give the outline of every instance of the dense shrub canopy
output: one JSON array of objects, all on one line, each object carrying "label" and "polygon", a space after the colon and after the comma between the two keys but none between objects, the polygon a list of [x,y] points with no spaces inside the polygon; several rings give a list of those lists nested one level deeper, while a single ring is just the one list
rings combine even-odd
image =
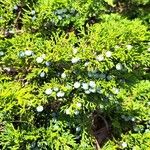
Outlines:
[{"label": "dense shrub canopy", "polygon": [[[150,82],[149,68],[150,64],[150,49],[149,14],[147,9],[150,4],[148,0],[117,1],[105,0],[40,0],[36,1],[20,0],[10,0],[4,1],[0,0],[0,149],[7,150],[33,150],[78,150],[91,150],[95,148],[98,142],[103,149],[141,149],[145,150],[149,149],[150,141]],[[106,133],[95,134],[103,128],[106,129]],[[135,12],[130,13],[135,7],[137,8]],[[110,138],[104,143],[102,140]],[[99,120],[96,123],[96,116]]]}]

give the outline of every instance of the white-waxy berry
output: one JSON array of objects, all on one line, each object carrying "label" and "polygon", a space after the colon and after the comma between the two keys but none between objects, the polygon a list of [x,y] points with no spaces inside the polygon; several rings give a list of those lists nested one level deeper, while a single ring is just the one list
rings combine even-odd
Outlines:
[{"label": "white-waxy berry", "polygon": [[48,68],[51,64],[50,62],[46,61],[45,63]]},{"label": "white-waxy berry", "polygon": [[57,97],[64,97],[65,93],[63,91],[59,91],[57,94]]},{"label": "white-waxy berry", "polygon": [[52,93],[52,89],[50,88],[49,88],[45,90],[45,94],[50,95]]},{"label": "white-waxy berry", "polygon": [[130,50],[134,47],[131,45],[126,45],[126,47],[129,51]]},{"label": "white-waxy berry", "polygon": [[76,105],[78,108],[81,108],[82,104],[78,102]]},{"label": "white-waxy berry", "polygon": [[41,72],[40,75],[41,78],[45,77],[46,73],[45,75],[45,72]]},{"label": "white-waxy berry", "polygon": [[11,71],[10,67],[4,67],[3,69],[9,72]]},{"label": "white-waxy berry", "polygon": [[64,10],[62,9],[57,9],[55,12],[55,13],[60,15],[64,13]]},{"label": "white-waxy berry", "polygon": [[123,148],[126,148],[127,147],[127,143],[125,142],[124,142],[121,144]]},{"label": "white-waxy berry", "polygon": [[82,87],[84,90],[88,90],[89,86],[88,83],[82,83]]},{"label": "white-waxy berry", "polygon": [[94,81],[90,81],[89,84],[90,87],[95,88],[96,87],[96,83]]},{"label": "white-waxy berry", "polygon": [[33,15],[35,15],[36,11],[35,13],[35,10],[32,10],[31,13]]},{"label": "white-waxy berry", "polygon": [[112,52],[111,51],[107,51],[105,54],[107,58],[108,56],[108,58],[112,56]]},{"label": "white-waxy berry", "polygon": [[61,78],[65,79],[66,78],[66,74],[64,73],[62,73],[61,76]]},{"label": "white-waxy berry", "polygon": [[69,109],[66,109],[65,113],[68,115],[71,113]]},{"label": "white-waxy berry", "polygon": [[147,130],[146,128],[145,133],[149,133],[150,131],[148,128]]},{"label": "white-waxy berry", "polygon": [[110,76],[109,74],[107,77],[107,81],[108,79],[110,81],[112,78],[111,74]]},{"label": "white-waxy berry", "polygon": [[12,8],[15,10],[19,9],[18,8],[18,6],[16,5]]},{"label": "white-waxy berry", "polygon": [[89,91],[93,93],[96,93],[96,89],[94,88],[90,88]]},{"label": "white-waxy berry", "polygon": [[21,51],[22,52],[19,52],[18,56],[22,58],[23,57],[25,56],[25,53]]},{"label": "white-waxy berry", "polygon": [[79,115],[79,111],[77,110],[75,110],[74,114],[77,115]]},{"label": "white-waxy berry", "polygon": [[116,64],[116,70],[122,70],[123,68],[122,64],[121,63],[117,63],[119,64]]},{"label": "white-waxy berry", "polygon": [[141,127],[135,126],[133,127],[134,131],[138,132],[142,130],[144,130],[139,128]]},{"label": "white-waxy berry", "polygon": [[[81,138],[81,135],[79,135],[74,138],[77,139],[77,140]],[[82,144],[82,146],[83,146],[83,145]]]},{"label": "white-waxy berry", "polygon": [[33,22],[36,18],[36,16],[34,16],[30,19],[32,19]]},{"label": "white-waxy berry", "polygon": [[99,61],[104,61],[104,57],[101,53],[101,55],[96,56],[96,60]]},{"label": "white-waxy berry", "polygon": [[135,119],[134,116],[133,118],[132,116],[131,121],[133,121],[134,123]]},{"label": "white-waxy berry", "polygon": [[73,63],[73,64],[78,62],[80,59],[81,58],[74,57],[76,58],[72,58],[71,62]]},{"label": "white-waxy berry", "polygon": [[59,72],[57,72],[57,76],[61,76],[61,73]]},{"label": "white-waxy berry", "polygon": [[[53,127],[54,130],[58,130],[60,128],[56,123]],[[52,121],[54,122],[58,121],[56,120],[57,121]],[[56,118],[55,117],[55,119],[56,119]]]},{"label": "white-waxy berry", "polygon": [[12,34],[16,33],[12,30],[9,30],[10,35],[11,34]]},{"label": "white-waxy berry", "polygon": [[36,142],[33,142],[30,144],[31,148],[37,147],[36,146]]},{"label": "white-waxy berry", "polygon": [[57,16],[59,20],[62,20],[62,16],[60,15]]},{"label": "white-waxy berry", "polygon": [[113,90],[114,94],[118,94],[120,90],[117,88],[113,88]]},{"label": "white-waxy berry", "polygon": [[44,106],[39,106],[36,108],[37,112],[42,112],[44,108],[42,107]]},{"label": "white-waxy berry", "polygon": [[0,56],[3,56],[4,54],[4,52],[2,51],[0,51]]},{"label": "white-waxy berry", "polygon": [[118,49],[121,48],[117,45],[116,44],[114,48],[116,49]]},{"label": "white-waxy berry", "polygon": [[59,88],[58,87],[54,87],[53,89],[55,92],[59,91]]},{"label": "white-waxy berry", "polygon": [[76,132],[80,132],[81,131],[81,127],[76,127]]},{"label": "white-waxy berry", "polygon": [[41,56],[44,60],[46,56],[47,55],[43,54]]},{"label": "white-waxy berry", "polygon": [[33,55],[33,51],[29,50],[27,50],[24,52],[26,56],[30,56]]},{"label": "white-waxy berry", "polygon": [[85,90],[86,95],[87,94],[88,94],[92,93],[88,90]]},{"label": "white-waxy berry", "polygon": [[89,64],[89,62],[85,62],[84,66],[87,67]]},{"label": "white-waxy berry", "polygon": [[75,82],[74,84],[74,88],[76,88],[76,89],[80,87],[81,86],[80,82]]},{"label": "white-waxy berry", "polygon": [[42,63],[43,62],[43,58],[41,57],[37,57],[36,62],[38,63]]},{"label": "white-waxy berry", "polygon": [[73,48],[73,53],[74,55],[77,54],[78,50],[77,48]]}]

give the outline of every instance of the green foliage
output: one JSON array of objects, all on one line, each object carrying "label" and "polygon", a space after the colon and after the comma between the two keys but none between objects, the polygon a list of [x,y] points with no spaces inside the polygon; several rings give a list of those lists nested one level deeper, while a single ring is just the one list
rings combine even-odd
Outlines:
[{"label": "green foliage", "polygon": [[148,0],[114,0],[114,2],[113,11],[118,12],[119,12],[127,17],[131,19],[140,18],[144,23],[145,24],[149,26],[150,22],[150,8],[149,10],[150,6],[150,1]]},{"label": "green foliage", "polygon": [[[115,137],[103,145],[103,149],[141,149],[146,150],[150,144],[150,112],[149,108],[150,104],[150,81],[149,69],[150,63],[150,33],[148,28],[141,17],[131,20],[122,16],[118,13],[112,13],[112,8],[118,7],[116,1],[100,0],[77,1],[69,0],[46,0],[30,1],[26,0],[22,1],[18,0],[14,1],[11,0],[5,1],[0,0],[0,102],[0,149],[5,150],[32,150],[36,149],[49,150],[93,150],[95,147],[95,139],[92,133],[93,120],[92,116],[93,112],[98,111],[106,118],[111,127],[111,134]],[[147,6],[149,1],[131,1],[132,5],[143,5]]]}]

